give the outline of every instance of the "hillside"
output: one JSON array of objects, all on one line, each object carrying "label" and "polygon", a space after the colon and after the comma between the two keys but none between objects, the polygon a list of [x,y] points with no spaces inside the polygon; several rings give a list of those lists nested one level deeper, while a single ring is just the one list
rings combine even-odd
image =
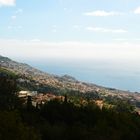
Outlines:
[{"label": "hillside", "polygon": [[0,121],[0,140],[10,140],[11,138],[15,140],[54,140],[58,139],[65,140],[77,139],[84,140],[123,140],[124,138],[130,140],[139,140],[140,134],[139,135],[140,125],[140,115],[133,110],[132,106],[123,102],[119,102],[116,106],[109,107],[105,107],[101,108],[98,104],[95,104],[94,100],[82,100],[77,104],[76,100],[73,102],[70,97],[66,96],[63,98],[47,100],[43,103],[37,101],[36,105],[33,104],[33,97],[29,96],[23,100],[23,98],[19,98],[15,92],[17,91],[17,87],[16,80],[19,75],[15,75],[14,73],[7,70],[3,68],[0,68]]},{"label": "hillside", "polygon": [[80,96],[88,98],[98,98],[109,101],[109,102],[115,99],[116,100],[117,99],[129,101],[130,103],[137,106],[138,108],[140,105],[140,94],[138,93],[134,93],[111,88],[107,88],[90,83],[87,83],[76,80],[75,78],[68,75],[65,75],[61,77],[56,75],[52,75],[41,71],[26,64],[17,62],[10,59],[6,57],[0,56],[0,67],[2,71],[2,68],[13,73],[18,76],[17,82],[22,89],[35,90],[39,91],[37,92],[58,94],[63,94],[67,93],[67,94]]}]

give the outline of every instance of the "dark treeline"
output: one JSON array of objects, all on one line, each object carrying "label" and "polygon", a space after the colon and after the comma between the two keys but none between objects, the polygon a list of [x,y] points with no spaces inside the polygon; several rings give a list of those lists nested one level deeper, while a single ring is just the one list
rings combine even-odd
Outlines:
[{"label": "dark treeline", "polygon": [[16,81],[16,77],[12,76],[9,76],[9,74],[3,75],[1,73],[0,78],[0,140],[60,140],[105,140],[125,140],[123,139],[132,140],[139,140],[140,135],[139,130],[140,132],[140,116],[136,113],[132,112],[132,108],[128,108],[124,103],[119,102],[118,106],[114,108],[110,109],[102,108],[102,110],[96,105],[92,102],[89,101],[88,104],[84,105],[77,106],[72,102],[66,96],[64,101],[53,100],[36,106],[36,107],[32,106],[31,97],[28,97],[26,104],[18,98],[15,93],[17,90]]}]

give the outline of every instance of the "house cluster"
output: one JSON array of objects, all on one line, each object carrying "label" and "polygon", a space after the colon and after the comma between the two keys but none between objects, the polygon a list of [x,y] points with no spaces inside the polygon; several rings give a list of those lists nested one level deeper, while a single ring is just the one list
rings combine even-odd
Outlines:
[{"label": "house cluster", "polygon": [[18,93],[18,97],[22,98],[26,98],[26,97],[30,96],[34,97],[32,96],[37,96],[38,92],[36,91],[21,91]]},{"label": "house cluster", "polygon": [[[25,103],[29,95],[32,99],[32,105],[35,106],[43,104],[52,100],[56,100],[55,99],[60,101],[64,101],[65,99],[65,97],[63,96],[57,96],[51,93],[45,93],[47,94],[39,93],[36,91],[21,91],[18,93],[18,97],[23,98],[21,99],[25,99]],[[104,104],[102,100],[97,100],[93,102],[101,108],[99,109],[102,109]],[[81,100],[81,104],[87,104],[87,101],[85,100]]]},{"label": "house cluster", "polygon": [[49,93],[45,94],[39,94],[34,98],[36,98],[36,102],[38,103],[42,103],[40,102],[44,103],[55,99],[62,101],[64,101],[64,96],[57,96],[53,94]]},{"label": "house cluster", "polygon": [[35,107],[36,105],[37,104],[44,104],[46,102],[56,99],[62,101],[64,101],[64,96],[57,96],[51,93],[45,93],[47,94],[39,93],[36,91],[21,91],[18,93],[18,97],[21,98],[25,99],[25,101],[28,97],[29,96],[33,97],[32,98],[32,103]]}]

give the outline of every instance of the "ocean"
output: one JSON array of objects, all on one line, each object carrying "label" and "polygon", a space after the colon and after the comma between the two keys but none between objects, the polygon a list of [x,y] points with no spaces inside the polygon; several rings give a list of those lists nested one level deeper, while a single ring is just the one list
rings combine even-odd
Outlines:
[{"label": "ocean", "polygon": [[28,60],[24,61],[24,62],[29,64],[34,67],[48,73],[61,76],[67,74],[74,77],[79,80],[85,82],[92,83],[103,86],[113,88],[119,89],[136,92],[140,92],[140,71],[139,67],[132,64],[131,65],[124,62],[118,62],[110,61],[104,60],[106,61],[92,60],[63,60],[55,59],[57,60],[47,59],[43,59],[39,60]]}]

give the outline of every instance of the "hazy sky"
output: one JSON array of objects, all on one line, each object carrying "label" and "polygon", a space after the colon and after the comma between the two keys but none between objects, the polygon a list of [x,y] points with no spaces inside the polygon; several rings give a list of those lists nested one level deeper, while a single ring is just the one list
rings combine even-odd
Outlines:
[{"label": "hazy sky", "polygon": [[17,57],[31,57],[36,58],[55,57],[66,58],[64,57],[75,58],[90,58],[103,59],[105,58],[130,60],[131,58],[131,61],[140,60],[140,55],[139,57],[140,49],[140,0],[0,0],[0,54],[5,55]]}]

